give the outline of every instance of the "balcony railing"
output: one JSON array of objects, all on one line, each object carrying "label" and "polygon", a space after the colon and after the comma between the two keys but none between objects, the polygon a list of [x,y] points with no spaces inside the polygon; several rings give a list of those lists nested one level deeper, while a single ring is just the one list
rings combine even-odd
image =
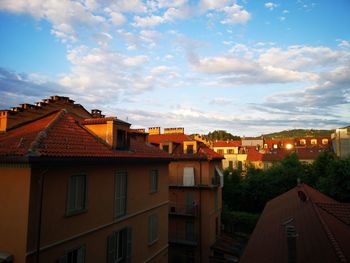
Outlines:
[{"label": "balcony railing", "polygon": [[169,242],[171,243],[184,245],[195,246],[199,243],[198,242],[199,238],[198,233],[193,232],[177,231],[170,231],[169,234]]},{"label": "balcony railing", "polygon": [[175,215],[194,216],[198,216],[199,212],[199,208],[197,204],[196,203],[190,204],[186,204],[170,202],[169,207],[169,214],[171,215]]}]

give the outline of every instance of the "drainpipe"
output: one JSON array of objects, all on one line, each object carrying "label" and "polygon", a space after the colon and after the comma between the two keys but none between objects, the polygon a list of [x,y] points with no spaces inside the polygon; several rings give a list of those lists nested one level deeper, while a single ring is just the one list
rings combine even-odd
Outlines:
[{"label": "drainpipe", "polygon": [[42,216],[43,200],[44,184],[45,174],[47,173],[48,169],[47,169],[42,172],[41,173],[38,182],[40,185],[39,207],[39,212],[37,226],[37,235],[36,254],[36,263],[39,263],[40,261],[40,251],[41,233]]}]

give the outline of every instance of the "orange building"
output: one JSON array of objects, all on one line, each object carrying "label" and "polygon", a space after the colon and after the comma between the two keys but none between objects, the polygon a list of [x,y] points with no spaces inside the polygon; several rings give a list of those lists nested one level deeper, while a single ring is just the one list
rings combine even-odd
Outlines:
[{"label": "orange building", "polygon": [[154,127],[149,129],[149,142],[157,146],[164,151],[170,153],[174,159],[169,166],[169,262],[209,262],[209,258],[213,255],[212,247],[220,234],[222,199],[222,193],[223,179],[221,169],[221,161],[223,157],[207,147],[204,143],[199,142],[184,134],[183,128],[174,128],[164,129],[164,134],[160,134],[160,127]]},{"label": "orange building", "polygon": [[79,263],[90,262],[168,262],[168,165],[171,159],[168,154],[147,143],[147,135],[136,130],[131,130],[129,124],[114,117],[104,117],[98,109],[90,113],[67,97],[54,96],[34,105],[24,104],[17,108],[0,112],[1,119],[0,144],[0,219],[0,257],[14,263],[31,262]]}]

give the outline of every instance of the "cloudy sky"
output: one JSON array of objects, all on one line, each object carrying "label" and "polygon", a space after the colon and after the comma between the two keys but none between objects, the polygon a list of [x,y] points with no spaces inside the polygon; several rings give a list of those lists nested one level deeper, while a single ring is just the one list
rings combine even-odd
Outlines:
[{"label": "cloudy sky", "polygon": [[187,133],[204,133],[216,129],[223,129],[238,135],[254,135],[287,129],[300,128],[328,129],[348,125],[350,120],[350,0],[328,1],[292,0],[288,1],[228,0],[78,0],[0,0],[0,110],[22,103],[33,103],[51,95],[68,96],[88,109],[99,108],[106,114],[115,116],[128,121],[135,127],[159,126],[164,127],[184,126]]}]

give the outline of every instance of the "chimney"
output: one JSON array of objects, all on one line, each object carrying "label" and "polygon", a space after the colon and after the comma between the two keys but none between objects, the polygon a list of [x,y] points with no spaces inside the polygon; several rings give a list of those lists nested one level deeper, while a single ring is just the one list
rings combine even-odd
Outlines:
[{"label": "chimney", "polygon": [[180,127],[176,128],[164,128],[164,134],[184,134],[184,129],[183,127]]},{"label": "chimney", "polygon": [[130,124],[120,120],[115,117],[106,117],[104,118],[95,118],[85,119],[82,123],[83,126],[96,136],[101,139],[106,143],[111,146],[112,149],[123,150],[127,150],[130,144],[130,140],[128,132],[130,127]]},{"label": "chimney", "polygon": [[149,127],[149,135],[160,135],[160,127]]},{"label": "chimney", "polygon": [[102,111],[97,109],[92,109],[91,112],[92,117],[95,118],[101,118],[102,116]]},{"label": "chimney", "polygon": [[286,225],[285,227],[287,242],[287,249],[288,263],[296,263],[297,261],[297,252],[296,239],[298,236],[298,234],[296,234],[295,226],[290,225]]}]

